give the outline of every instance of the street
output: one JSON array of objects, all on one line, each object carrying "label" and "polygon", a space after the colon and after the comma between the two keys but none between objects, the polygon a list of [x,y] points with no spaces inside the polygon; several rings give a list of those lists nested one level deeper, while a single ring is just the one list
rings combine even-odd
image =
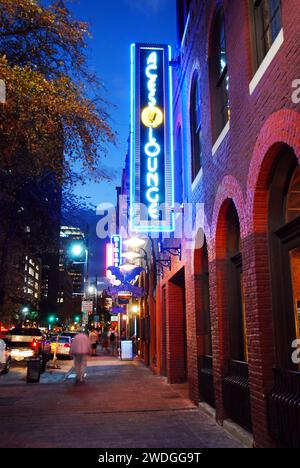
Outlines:
[{"label": "street", "polygon": [[48,371],[42,376],[40,384],[26,384],[24,379],[26,375],[25,368],[13,367],[8,375],[1,375],[0,380],[1,434],[0,447],[15,448],[185,448],[243,448],[243,446],[223,430],[214,420],[203,413],[186,397],[186,387],[181,385],[168,385],[164,378],[156,376],[138,361],[124,361],[108,356],[89,357],[86,381],[81,384],[75,384],[72,369],[72,361],[59,361],[61,369]]}]

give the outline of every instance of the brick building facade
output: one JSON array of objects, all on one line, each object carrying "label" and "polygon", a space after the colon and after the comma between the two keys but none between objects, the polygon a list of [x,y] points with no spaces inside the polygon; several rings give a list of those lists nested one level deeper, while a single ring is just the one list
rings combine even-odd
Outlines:
[{"label": "brick building facade", "polygon": [[[298,0],[208,0],[179,0],[178,5],[178,49],[174,67],[174,111],[175,167],[178,202],[204,203],[204,243],[191,248],[183,241],[182,258],[172,257],[171,271],[165,270],[156,290],[156,299],[150,310],[150,365],[155,372],[166,375],[170,383],[188,382],[190,395],[195,402],[204,401],[215,407],[217,420],[221,423],[226,419],[232,420],[252,433],[255,447],[285,446],[300,447],[300,381],[299,364],[292,360],[293,344],[299,338],[300,284],[299,269],[300,255],[300,103],[295,88],[300,77],[300,6]],[[285,405],[281,397],[285,393]]]}]

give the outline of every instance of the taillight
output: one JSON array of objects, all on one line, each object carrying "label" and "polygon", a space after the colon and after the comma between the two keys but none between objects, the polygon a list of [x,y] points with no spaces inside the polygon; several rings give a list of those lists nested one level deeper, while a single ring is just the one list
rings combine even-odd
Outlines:
[{"label": "taillight", "polygon": [[36,349],[38,346],[38,342],[37,341],[33,341],[32,343],[32,347]]},{"label": "taillight", "polygon": [[64,348],[70,348],[70,344],[64,344]]}]

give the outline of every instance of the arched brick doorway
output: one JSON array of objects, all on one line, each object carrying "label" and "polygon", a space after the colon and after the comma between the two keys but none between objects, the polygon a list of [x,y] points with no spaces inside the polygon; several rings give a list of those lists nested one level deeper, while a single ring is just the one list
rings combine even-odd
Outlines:
[{"label": "arched brick doorway", "polygon": [[239,216],[233,200],[228,198],[223,203],[220,209],[216,229],[215,243],[216,247],[216,309],[214,318],[217,322],[217,334],[215,324],[214,341],[219,343],[213,348],[218,350],[215,378],[221,382],[216,389],[216,395],[218,403],[217,413],[222,415],[223,419],[228,417],[249,431],[252,429],[248,367],[248,341],[246,329],[246,316],[244,286],[244,278],[242,252],[243,249]]},{"label": "arched brick doorway", "polygon": [[167,312],[167,319],[166,328],[167,334],[166,338],[167,356],[167,375],[169,383],[185,383],[187,380],[187,332],[186,309],[185,271],[183,267],[168,281],[166,291],[167,296],[166,300]]},{"label": "arched brick doorway", "polygon": [[215,403],[213,375],[213,360],[212,343],[211,322],[210,309],[209,286],[209,265],[207,244],[205,239],[202,247],[194,250],[194,277],[195,299],[196,328],[197,344],[198,373],[199,377],[199,398],[214,407]]},{"label": "arched brick doorway", "polygon": [[294,348],[300,344],[300,167],[293,149],[286,145],[282,145],[273,163],[268,182],[268,233],[272,304],[272,311],[274,334],[275,366],[273,370],[274,386],[268,396],[268,422],[270,434],[280,447],[300,448],[300,364],[299,353],[293,354]]}]

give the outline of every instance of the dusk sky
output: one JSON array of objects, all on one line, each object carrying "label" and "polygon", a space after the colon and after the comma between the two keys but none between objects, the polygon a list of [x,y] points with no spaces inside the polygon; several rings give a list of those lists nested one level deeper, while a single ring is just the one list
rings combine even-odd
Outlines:
[{"label": "dusk sky", "polygon": [[91,202],[95,205],[107,201],[116,202],[115,187],[121,183],[121,170],[124,165],[130,121],[130,43],[135,42],[151,42],[166,43],[174,47],[176,42],[176,0],[82,0],[73,6],[76,17],[89,23],[91,27],[92,37],[88,53],[90,64],[104,83],[105,89],[102,97],[111,102],[115,107],[109,111],[112,118],[111,126],[118,135],[117,146],[109,148],[109,154],[103,162],[105,166],[114,177],[110,182],[99,182],[99,184],[88,184],[77,189],[78,193],[83,196],[89,196]]}]

